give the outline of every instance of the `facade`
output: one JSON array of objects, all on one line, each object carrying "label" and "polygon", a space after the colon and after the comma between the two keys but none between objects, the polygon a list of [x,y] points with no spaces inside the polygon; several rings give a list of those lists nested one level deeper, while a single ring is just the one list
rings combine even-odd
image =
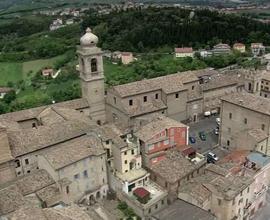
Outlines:
[{"label": "facade", "polygon": [[56,182],[64,180],[71,183],[65,186],[66,204],[70,201],[92,203],[107,196],[108,186],[106,166],[106,155],[101,142],[96,135],[92,134],[84,135],[74,139],[66,143],[62,143],[47,150],[45,152],[38,156],[38,166],[43,169],[47,170]]},{"label": "facade", "polygon": [[220,43],[220,44],[215,45],[212,50],[213,54],[216,55],[220,55],[227,54],[231,52],[231,48],[228,44],[224,44]]},{"label": "facade", "polygon": [[265,71],[263,74],[261,82],[261,87],[260,96],[267,98],[270,98],[270,71]]},{"label": "facade", "polygon": [[[269,126],[270,112],[269,114],[270,104],[269,99],[263,98],[262,97],[247,93],[236,93],[229,95],[222,98],[221,117],[221,127],[219,139],[219,145],[227,147],[230,149],[235,149],[239,147],[239,139],[243,141],[243,148],[247,148],[260,149],[268,155],[269,155],[269,134],[270,130]],[[246,143],[253,144],[255,146],[250,146]]]},{"label": "facade", "polygon": [[189,133],[188,135],[189,127],[181,123],[164,116],[160,115],[155,119],[139,129],[134,135],[138,140],[139,146],[143,160],[144,166],[149,167],[165,158],[166,151],[171,148],[178,146],[184,146],[188,145],[188,141]]},{"label": "facade", "polygon": [[193,57],[194,55],[193,48],[191,47],[183,47],[185,48],[181,47],[183,48],[175,48],[175,57],[178,58],[189,57]]},{"label": "facade", "polygon": [[134,61],[133,53],[129,52],[122,52],[121,55],[121,60],[122,64],[126,65]]},{"label": "facade", "polygon": [[259,56],[264,54],[265,52],[265,46],[261,43],[252,43],[251,46],[251,51],[254,56]]},{"label": "facade", "polygon": [[246,52],[246,46],[244,44],[240,43],[236,43],[233,45],[233,49],[242,53]]}]

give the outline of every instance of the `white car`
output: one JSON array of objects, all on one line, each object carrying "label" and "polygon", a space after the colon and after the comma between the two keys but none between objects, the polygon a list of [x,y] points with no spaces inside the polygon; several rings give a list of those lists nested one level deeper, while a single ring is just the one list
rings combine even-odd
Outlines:
[{"label": "white car", "polygon": [[221,123],[221,119],[220,118],[216,118],[216,122],[219,126]]},{"label": "white car", "polygon": [[210,159],[215,160],[213,161],[217,161],[220,159],[216,156],[217,155],[211,152],[210,151],[207,155],[207,158]]}]

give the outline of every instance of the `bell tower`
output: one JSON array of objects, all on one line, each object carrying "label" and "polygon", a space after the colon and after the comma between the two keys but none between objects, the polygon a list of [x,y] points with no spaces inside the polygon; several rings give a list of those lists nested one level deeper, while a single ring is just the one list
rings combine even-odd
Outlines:
[{"label": "bell tower", "polygon": [[86,99],[89,103],[90,109],[89,116],[99,124],[103,124],[105,121],[105,100],[104,79],[103,62],[102,53],[101,49],[97,47],[98,37],[92,33],[91,29],[87,28],[85,35],[82,36],[80,40],[80,46],[77,47],[77,53],[79,61],[79,67],[81,83],[82,93],[82,97]]}]

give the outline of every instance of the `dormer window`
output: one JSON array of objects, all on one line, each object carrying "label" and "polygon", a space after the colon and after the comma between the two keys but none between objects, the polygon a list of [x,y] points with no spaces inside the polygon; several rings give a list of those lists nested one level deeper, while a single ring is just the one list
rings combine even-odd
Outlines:
[{"label": "dormer window", "polygon": [[92,72],[97,72],[97,60],[98,59],[95,58],[91,59],[91,72],[94,73]]}]

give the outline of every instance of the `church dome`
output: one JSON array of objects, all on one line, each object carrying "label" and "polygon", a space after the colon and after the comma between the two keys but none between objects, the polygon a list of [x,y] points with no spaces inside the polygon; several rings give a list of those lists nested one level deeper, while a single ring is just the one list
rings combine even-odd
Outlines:
[{"label": "church dome", "polygon": [[92,33],[91,29],[89,28],[87,28],[86,33],[81,37],[80,42],[81,46],[85,46],[87,47],[96,45],[98,42],[98,37]]}]

